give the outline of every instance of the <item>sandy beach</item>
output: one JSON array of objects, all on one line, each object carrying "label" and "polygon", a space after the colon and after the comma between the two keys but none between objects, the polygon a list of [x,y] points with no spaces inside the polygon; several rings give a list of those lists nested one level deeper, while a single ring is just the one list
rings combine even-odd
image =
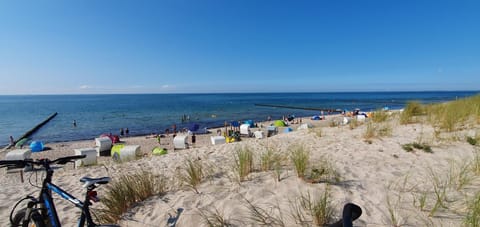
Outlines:
[{"label": "sandy beach", "polygon": [[[120,226],[166,226],[170,217],[178,216],[176,226],[208,226],[204,217],[215,213],[233,226],[258,226],[248,202],[265,211],[271,219],[272,226],[303,226],[294,216],[295,204],[301,196],[309,195],[318,199],[327,189],[334,212],[335,220],[339,218],[344,204],[351,201],[363,209],[363,215],[354,222],[355,226],[461,226],[469,199],[477,192],[480,185],[480,177],[469,171],[470,181],[460,185],[454,178],[460,176],[457,170],[471,162],[479,148],[466,143],[464,137],[475,135],[480,128],[477,124],[474,128],[447,134],[440,140],[433,127],[427,124],[416,124],[400,125],[394,113],[390,120],[382,124],[392,129],[387,136],[378,136],[366,139],[365,134],[369,124],[364,123],[354,127],[334,123],[343,121],[343,116],[329,116],[326,120],[314,121],[304,117],[303,122],[314,126],[309,129],[298,129],[300,124],[289,125],[294,130],[286,134],[281,127],[278,135],[262,139],[244,138],[239,142],[216,145],[211,145],[210,136],[215,135],[216,129],[212,129],[210,134],[198,135],[195,145],[183,150],[173,150],[173,140],[170,136],[163,138],[161,146],[156,139],[145,136],[120,138],[126,145],[140,145],[145,157],[122,163],[115,163],[108,157],[98,157],[98,165],[75,168],[69,164],[55,171],[53,182],[79,198],[85,193],[78,179],[84,176],[98,177],[109,176],[115,181],[120,175],[142,170],[168,178],[167,193],[163,196],[155,196],[137,204],[125,214],[119,222]],[[14,204],[27,194],[37,195],[38,189],[28,183],[42,176],[25,172],[25,180],[22,184],[18,174],[1,171],[0,226],[9,226],[8,216]],[[340,177],[334,182],[322,182],[310,183],[297,177],[295,169],[290,160],[292,146],[301,145],[309,152],[309,169],[328,163]],[[209,176],[198,187],[198,193],[182,185],[177,176],[188,159],[198,160],[209,169]],[[46,144],[49,150],[32,154],[32,158],[54,158],[73,154],[73,149],[96,146],[94,140]],[[254,171],[248,175],[246,180],[240,182],[234,171],[236,150],[250,148],[254,155]],[[66,226],[74,226],[79,213],[78,209],[58,198],[56,204],[62,224]],[[273,170],[261,171],[260,158],[269,148],[282,158],[279,180]],[[444,185],[446,198],[445,205],[432,214],[432,210],[435,205],[435,181],[440,185],[448,180]],[[401,147],[412,142],[427,143],[431,146],[432,153],[416,150],[408,152]],[[160,156],[151,156],[151,150],[157,146],[166,147],[170,153]],[[304,225],[313,225],[312,219],[306,212]],[[262,122],[263,128],[252,128],[252,131],[263,130],[272,122]],[[101,185],[98,190],[100,197],[105,193],[106,187]],[[425,203],[421,206],[419,197],[425,196]]]}]

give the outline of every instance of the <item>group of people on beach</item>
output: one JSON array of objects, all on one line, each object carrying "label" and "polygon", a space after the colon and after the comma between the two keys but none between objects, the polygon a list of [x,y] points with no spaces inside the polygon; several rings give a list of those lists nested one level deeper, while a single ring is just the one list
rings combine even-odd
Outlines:
[{"label": "group of people on beach", "polygon": [[125,136],[123,135],[128,136],[129,132],[129,129],[127,128],[125,128],[125,131],[122,127],[120,130],[120,136]]}]

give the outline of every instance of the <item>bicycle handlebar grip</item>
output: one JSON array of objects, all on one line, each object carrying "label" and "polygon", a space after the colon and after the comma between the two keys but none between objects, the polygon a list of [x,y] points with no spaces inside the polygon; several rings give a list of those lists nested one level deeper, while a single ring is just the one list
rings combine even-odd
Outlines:
[{"label": "bicycle handlebar grip", "polygon": [[3,167],[12,167],[21,168],[25,167],[27,163],[23,160],[0,160],[0,166]]},{"label": "bicycle handlebar grip", "polygon": [[86,155],[77,155],[73,156],[70,156],[59,158],[51,162],[54,163],[61,164],[65,164],[73,160],[78,159],[82,159],[86,157]]}]

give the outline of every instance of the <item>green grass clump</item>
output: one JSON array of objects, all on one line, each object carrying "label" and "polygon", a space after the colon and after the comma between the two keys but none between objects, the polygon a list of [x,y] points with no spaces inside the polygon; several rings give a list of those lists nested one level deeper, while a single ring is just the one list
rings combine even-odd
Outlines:
[{"label": "green grass clump", "polygon": [[424,108],[420,102],[416,101],[409,101],[400,116],[400,122],[401,124],[405,124],[414,123],[418,121],[414,118],[417,116],[423,115],[425,112]]},{"label": "green grass clump", "polygon": [[472,137],[467,137],[467,142],[473,146],[477,145],[477,139]]},{"label": "green grass clump", "polygon": [[250,148],[246,147],[241,148],[236,150],[235,163],[235,168],[239,178],[240,182],[244,182],[249,173],[253,172],[254,168],[253,167],[253,153]]},{"label": "green grass clump", "polygon": [[261,170],[264,171],[268,171],[273,169],[274,167],[276,154],[275,156],[273,149],[266,149],[268,150],[260,155],[261,166]]},{"label": "green grass clump", "polygon": [[314,200],[309,192],[305,195],[301,195],[300,200],[301,205],[311,216],[315,225],[318,226],[323,226],[331,222],[333,218],[334,214],[334,210],[330,198],[330,194],[327,186],[324,191],[318,199]]},{"label": "green grass clump", "polygon": [[306,180],[313,183],[325,182],[330,183],[338,183],[341,179],[341,177],[339,173],[336,169],[333,164],[330,160],[326,158],[322,158],[321,160],[317,161],[315,161],[315,167],[311,169],[309,173],[305,178],[305,180]]},{"label": "green grass clump", "polygon": [[290,148],[291,152],[291,154],[290,158],[292,162],[294,165],[296,171],[299,178],[304,179],[305,175],[309,162],[309,153],[305,148],[304,146],[299,145],[295,145]]},{"label": "green grass clump", "polygon": [[405,151],[410,152],[414,151],[412,144],[403,144],[402,147]]},{"label": "green grass clump", "polygon": [[402,145],[402,147],[405,151],[409,152],[413,152],[414,150],[414,148],[420,150],[422,150],[427,153],[433,153],[431,146],[425,143],[421,143],[413,142],[415,143],[411,143]]},{"label": "green grass clump", "polygon": [[199,192],[197,188],[199,184],[200,185],[204,177],[204,173],[203,166],[201,162],[197,160],[195,161],[188,159],[187,162],[181,171],[182,171],[179,175],[179,179],[181,180],[183,184],[189,187],[195,191],[196,193],[200,193]]},{"label": "green grass clump", "polygon": [[153,175],[151,172],[141,171],[136,173],[123,175],[119,177],[107,186],[107,190],[101,201],[105,208],[99,211],[99,221],[107,223],[114,223],[118,221],[123,214],[135,204],[155,195],[163,195],[166,191],[166,179],[162,176],[158,177]]},{"label": "green grass clump", "polygon": [[465,226],[478,227],[480,226],[480,192],[478,192],[470,203],[470,204],[468,208],[468,213],[465,218],[464,221]]}]

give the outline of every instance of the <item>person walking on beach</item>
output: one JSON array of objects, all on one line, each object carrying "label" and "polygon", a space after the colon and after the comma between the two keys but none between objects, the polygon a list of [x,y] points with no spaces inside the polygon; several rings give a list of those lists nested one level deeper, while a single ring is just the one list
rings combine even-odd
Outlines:
[{"label": "person walking on beach", "polygon": [[10,145],[12,146],[16,145],[15,144],[13,136],[11,136],[9,137],[10,141]]},{"label": "person walking on beach", "polygon": [[191,138],[192,142],[192,146],[194,146],[196,142],[196,137],[195,133],[193,133]]},{"label": "person walking on beach", "polygon": [[128,138],[129,130],[127,127],[125,130],[125,136],[127,136]]},{"label": "person walking on beach", "polygon": [[161,144],[161,136],[159,133],[157,136],[157,140],[159,144],[160,146]]},{"label": "person walking on beach", "polygon": [[120,130],[120,136],[123,136],[124,134],[124,129],[122,127]]}]

